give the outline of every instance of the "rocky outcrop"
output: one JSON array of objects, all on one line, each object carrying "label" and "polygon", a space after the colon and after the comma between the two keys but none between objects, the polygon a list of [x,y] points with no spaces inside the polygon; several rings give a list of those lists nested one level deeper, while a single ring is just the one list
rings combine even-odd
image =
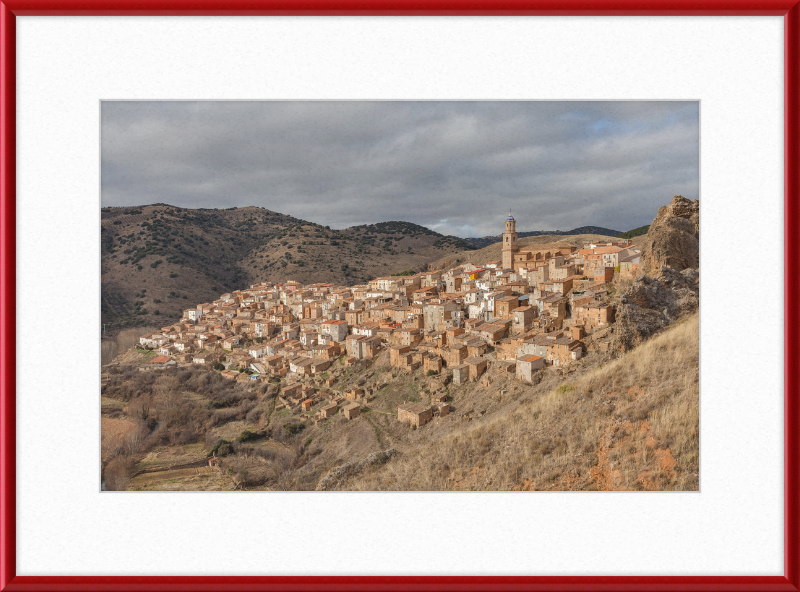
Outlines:
[{"label": "rocky outcrop", "polygon": [[680,272],[668,267],[662,267],[659,271],[659,277],[642,276],[638,278],[627,292],[622,296],[617,314],[614,330],[613,349],[622,352],[632,349],[681,316],[697,309],[699,305],[699,273],[697,269],[686,269]]},{"label": "rocky outcrop", "polygon": [[647,240],[643,246],[638,275],[657,276],[664,266],[679,271],[689,268],[699,269],[699,200],[692,201],[679,195],[674,196],[670,204],[660,208],[647,234]]},{"label": "rocky outcrop", "polygon": [[616,317],[612,347],[616,351],[623,352],[635,347],[681,316],[697,309],[699,305],[699,200],[692,201],[680,196],[674,196],[670,205],[661,207],[649,230],[641,255],[638,276],[631,287],[622,295]]}]

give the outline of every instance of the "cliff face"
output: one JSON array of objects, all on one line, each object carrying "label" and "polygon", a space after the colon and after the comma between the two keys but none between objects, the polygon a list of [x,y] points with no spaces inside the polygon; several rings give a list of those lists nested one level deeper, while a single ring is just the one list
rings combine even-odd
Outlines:
[{"label": "cliff face", "polygon": [[661,207],[649,230],[647,241],[643,247],[637,279],[621,298],[614,331],[614,348],[618,351],[626,351],[638,345],[678,318],[699,308],[699,200],[692,201],[680,196],[675,196],[669,205]]},{"label": "cliff face", "polygon": [[690,268],[679,272],[665,266],[659,270],[660,277],[640,276],[623,296],[617,313],[614,334],[615,349],[624,352],[637,346],[680,317],[697,309],[699,305],[699,270]]},{"label": "cliff face", "polygon": [[660,208],[648,232],[647,240],[643,247],[639,275],[658,276],[662,267],[668,267],[678,271],[690,268],[699,269],[699,200],[692,201],[678,195],[674,196],[670,204]]}]

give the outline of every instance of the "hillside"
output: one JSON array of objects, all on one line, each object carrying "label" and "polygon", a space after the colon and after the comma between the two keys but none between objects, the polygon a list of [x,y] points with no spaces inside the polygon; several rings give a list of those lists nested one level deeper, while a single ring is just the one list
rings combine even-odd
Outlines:
[{"label": "hillside", "polygon": [[101,302],[102,321],[110,334],[128,326],[161,325],[177,320],[186,306],[215,299],[222,292],[243,288],[260,281],[284,281],[290,278],[304,283],[325,282],[351,285],[380,276],[423,267],[430,260],[469,249],[470,245],[457,238],[444,236],[421,226],[404,222],[390,222],[337,230],[258,207],[219,209],[185,209],[162,204],[138,207],[102,208],[101,213]]},{"label": "hillside", "polygon": [[[377,396],[353,422],[338,414],[323,424],[305,426],[294,411],[276,411],[278,385],[231,382],[208,368],[193,366],[154,376],[126,365],[144,354],[131,352],[110,369],[111,377],[103,388],[103,454],[109,464],[104,474],[111,489],[158,490],[300,489],[383,490],[697,490],[699,486],[699,323],[695,312],[634,350],[613,360],[596,351],[563,370],[549,369],[535,385],[522,384],[497,364],[478,382],[442,384],[441,377],[391,372],[386,351],[371,365],[346,366],[339,362],[329,370],[333,390],[342,391],[357,386],[378,385]],[[429,402],[433,393],[447,393],[452,413],[418,430],[396,421],[397,405],[405,401]],[[225,458],[226,473],[198,472],[210,451]]]},{"label": "hillside", "polygon": [[252,251],[242,261],[242,267],[251,280],[276,282],[292,279],[305,283],[321,282],[348,285],[366,282],[374,278],[422,268],[432,259],[470,249],[468,244],[454,237],[447,237],[415,224],[403,222],[388,222],[371,225],[358,226],[340,230],[331,230],[309,223],[302,223],[274,235]]},{"label": "hillside", "polygon": [[[582,235],[587,234],[608,236],[615,237],[621,234],[618,231],[596,226],[583,226],[569,231],[524,231],[518,232],[518,238],[545,236],[553,236]],[[479,249],[502,241],[502,234],[492,236],[488,236],[477,238],[467,238],[463,240],[475,248]]]},{"label": "hillside", "polygon": [[647,234],[651,225],[649,224],[619,234],[618,238],[626,239],[630,239]]},{"label": "hillside", "polygon": [[[207,361],[208,357],[181,359],[182,364],[163,367],[155,348],[126,348],[118,335],[121,355],[105,366],[101,389],[103,486],[115,490],[699,490],[699,203],[676,195],[668,206],[661,207],[647,235],[639,236],[648,273],[614,280],[608,287],[617,309],[614,321],[582,336],[580,355],[560,365],[555,361],[523,380],[515,373],[524,358],[502,359],[502,342],[488,345],[482,359],[476,351],[471,363],[485,363],[486,372],[466,381],[456,378],[457,365],[426,371],[424,365],[398,365],[398,348],[380,347],[371,358],[357,359],[335,350],[319,371],[301,372],[296,341],[284,355],[259,358],[264,364],[281,357],[298,368],[254,377]],[[359,227],[335,233],[301,221],[262,240],[262,271],[301,265],[284,254],[273,261],[276,246],[294,245],[306,258],[311,247],[358,249],[362,255],[378,248],[399,257],[395,245],[405,240],[436,239],[431,248],[455,251],[427,265],[440,268],[468,260],[480,262],[500,258],[500,244],[475,251],[457,251],[463,244],[457,239],[442,240],[428,230],[401,223]],[[405,402],[433,412],[433,405],[446,402],[432,421],[412,426],[404,420]],[[610,238],[593,235],[525,237],[521,245],[561,241],[576,245]],[[460,347],[483,347],[481,338],[456,344]],[[354,401],[359,413],[347,419],[347,401]],[[244,347],[264,341],[245,332]],[[220,359],[242,355],[225,349]]]},{"label": "hillside", "polygon": [[466,423],[455,416],[447,433],[418,443],[396,459],[337,485],[338,489],[371,490],[699,490],[699,315],[695,313],[631,352],[603,365],[591,359],[563,376],[551,376],[535,387],[527,389],[498,372],[490,386],[474,384],[453,393],[456,414],[472,416]]},{"label": "hillside", "polygon": [[134,208],[102,208],[101,213],[101,299],[102,322],[112,331],[130,325],[161,325],[179,318],[182,310],[191,304],[217,297],[219,293],[240,286],[249,279],[239,264],[250,251],[270,236],[300,222],[295,218],[255,207],[224,210],[191,210],[163,205],[152,205]]}]

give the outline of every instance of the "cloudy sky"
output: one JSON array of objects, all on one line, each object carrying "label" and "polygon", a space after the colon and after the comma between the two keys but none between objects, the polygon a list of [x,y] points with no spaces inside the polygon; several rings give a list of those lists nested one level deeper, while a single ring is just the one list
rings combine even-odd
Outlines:
[{"label": "cloudy sky", "polygon": [[515,215],[518,230],[566,230],[587,224],[625,231],[651,222],[657,210],[676,194],[697,200],[699,188],[699,103],[687,102],[292,102],[103,102],[102,107],[102,206],[124,206],[163,203],[184,207],[220,208],[255,205],[336,228],[392,220],[416,222],[442,233],[465,237],[498,234],[509,210]]}]

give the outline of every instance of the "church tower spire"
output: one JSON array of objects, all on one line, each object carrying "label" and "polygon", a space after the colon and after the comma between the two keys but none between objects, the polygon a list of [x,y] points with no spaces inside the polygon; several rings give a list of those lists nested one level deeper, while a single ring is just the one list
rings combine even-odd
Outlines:
[{"label": "church tower spire", "polygon": [[510,212],[505,222],[505,231],[503,235],[502,260],[503,269],[514,269],[514,254],[518,253],[517,235],[515,227],[515,220]]}]

